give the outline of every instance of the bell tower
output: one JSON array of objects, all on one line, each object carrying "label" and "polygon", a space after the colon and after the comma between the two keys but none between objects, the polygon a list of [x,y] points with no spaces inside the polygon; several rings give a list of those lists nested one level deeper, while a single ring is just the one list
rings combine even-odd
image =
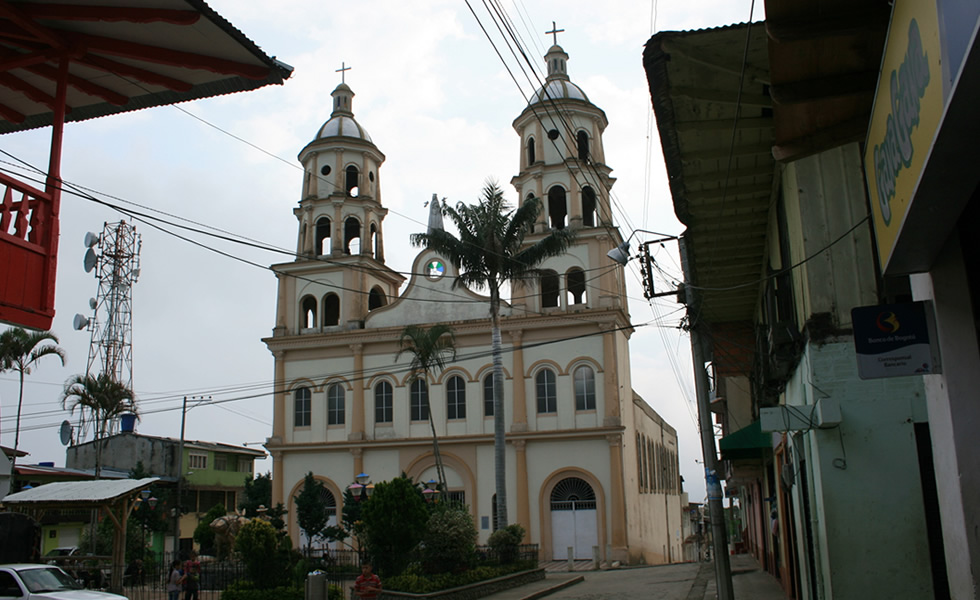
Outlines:
[{"label": "bell tower", "polygon": [[[547,33],[555,35],[555,42],[544,57],[547,65],[547,78],[512,125],[520,137],[520,171],[511,181],[522,202],[531,197],[541,198],[543,208],[534,229],[539,234],[552,229],[576,229],[576,240],[569,252],[578,263],[575,267],[561,264],[564,258],[552,259],[554,275],[542,275],[535,292],[525,291],[527,308],[538,312],[559,309],[626,307],[623,272],[607,272],[589,286],[585,273],[602,272],[609,264],[605,254],[623,240],[614,224],[611,211],[610,190],[615,182],[605,161],[602,135],[608,123],[605,113],[591,102],[585,92],[569,78],[567,67],[569,56],[557,42],[557,33],[564,31],[555,29]],[[526,304],[516,292],[514,304]]]},{"label": "bell tower", "polygon": [[[293,263],[276,266],[280,288],[276,331],[283,335],[325,332],[335,328],[360,329],[368,312],[387,305],[390,298],[395,297],[404,278],[384,265],[383,221],[387,211],[381,204],[380,170],[385,158],[363,126],[355,120],[352,105],[354,93],[344,81],[332,91],[332,111],[329,119],[318,129],[314,139],[301,150],[298,157],[304,171],[300,200],[293,212],[298,221],[296,259]],[[341,74],[350,68],[342,67]]]}]

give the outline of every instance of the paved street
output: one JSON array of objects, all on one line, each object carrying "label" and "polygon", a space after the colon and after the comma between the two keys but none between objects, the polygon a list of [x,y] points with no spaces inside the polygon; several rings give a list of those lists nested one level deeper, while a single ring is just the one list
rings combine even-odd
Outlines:
[{"label": "paved street", "polygon": [[[489,596],[487,600],[534,600],[546,596],[550,600],[600,600],[611,599],[662,600],[713,600],[717,594],[713,563],[687,563],[684,564],[569,573],[549,572],[547,580]],[[733,585],[735,600],[784,600],[785,596],[775,579],[759,567],[758,563],[749,555],[732,556]],[[556,590],[559,585],[568,585]]]}]

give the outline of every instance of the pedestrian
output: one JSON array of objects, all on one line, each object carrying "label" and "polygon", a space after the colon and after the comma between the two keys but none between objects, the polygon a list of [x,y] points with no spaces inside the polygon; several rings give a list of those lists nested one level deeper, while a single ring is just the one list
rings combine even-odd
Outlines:
[{"label": "pedestrian", "polygon": [[364,561],[361,565],[361,575],[356,578],[354,589],[356,598],[363,600],[372,600],[377,598],[381,594],[382,588],[380,578],[372,572],[372,564]]},{"label": "pedestrian", "polygon": [[181,581],[183,577],[183,573],[181,569],[181,562],[178,560],[173,560],[170,566],[170,570],[167,581],[167,586],[168,600],[180,600],[181,586]]},{"label": "pedestrian", "polygon": [[191,550],[188,560],[185,561],[184,568],[183,582],[184,586],[184,600],[199,600],[199,582],[201,570],[201,566],[195,551]]}]

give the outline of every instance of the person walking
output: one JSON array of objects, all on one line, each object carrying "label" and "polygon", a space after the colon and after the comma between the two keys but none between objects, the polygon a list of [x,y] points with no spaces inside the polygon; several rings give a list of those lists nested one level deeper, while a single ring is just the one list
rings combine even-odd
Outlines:
[{"label": "person walking", "polygon": [[185,561],[184,568],[183,582],[184,590],[184,600],[199,600],[199,583],[201,568],[196,552],[192,550],[187,561]]},{"label": "person walking", "polygon": [[361,600],[374,600],[380,595],[382,588],[380,578],[372,572],[372,565],[369,561],[361,564],[361,575],[356,578],[354,587],[355,597]]},{"label": "person walking", "polygon": [[173,560],[170,567],[170,571],[168,575],[167,586],[168,600],[180,600],[181,586],[181,580],[183,576],[183,573],[181,569],[181,562],[178,560]]}]

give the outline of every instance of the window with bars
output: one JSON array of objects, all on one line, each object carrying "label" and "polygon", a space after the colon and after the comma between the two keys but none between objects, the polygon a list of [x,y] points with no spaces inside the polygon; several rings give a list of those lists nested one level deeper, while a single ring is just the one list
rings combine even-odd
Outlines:
[{"label": "window with bars", "polygon": [[573,375],[576,405],[576,410],[582,411],[587,410],[595,410],[596,406],[595,389],[595,379],[594,370],[589,366],[583,365],[576,368]]},{"label": "window with bars", "polygon": [[494,393],[493,374],[491,373],[484,377],[483,382],[484,412],[484,416],[494,416]]},{"label": "window with bars", "polygon": [[554,371],[546,368],[538,372],[536,376],[536,386],[537,408],[537,413],[557,413],[556,377]]},{"label": "window with bars", "polygon": [[421,421],[428,420],[429,416],[428,389],[426,382],[421,379],[417,379],[411,383],[410,394],[410,419],[413,421]]},{"label": "window with bars", "polygon": [[311,391],[305,387],[297,389],[294,393],[294,427],[308,427],[311,423]]},{"label": "window with bars", "polygon": [[205,453],[190,453],[188,456],[188,467],[191,469],[207,469],[208,463],[208,455]]},{"label": "window with bars", "polygon": [[448,380],[446,387],[447,401],[447,419],[464,419],[466,415],[465,382],[462,377],[454,376]]},{"label": "window with bars", "polygon": [[327,421],[328,425],[341,425],[345,423],[345,392],[341,384],[336,383],[329,386],[327,396]]},{"label": "window with bars", "polygon": [[381,381],[375,387],[375,423],[391,423],[393,420],[393,389],[391,384],[387,381]]}]

